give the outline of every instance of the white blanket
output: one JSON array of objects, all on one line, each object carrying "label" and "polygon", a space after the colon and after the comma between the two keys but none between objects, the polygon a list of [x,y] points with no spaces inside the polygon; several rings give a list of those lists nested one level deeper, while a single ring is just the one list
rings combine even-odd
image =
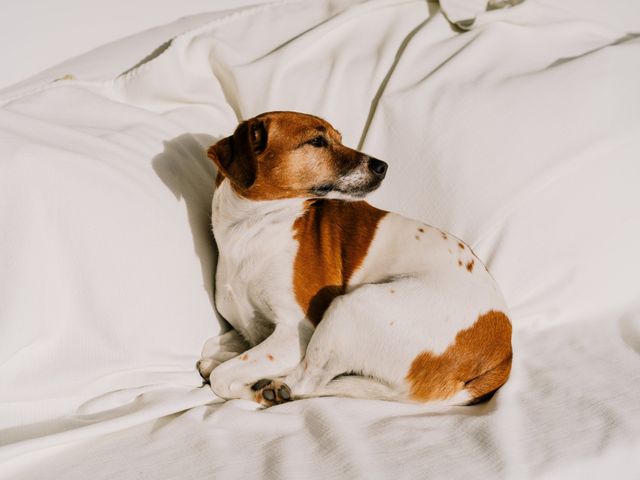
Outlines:
[{"label": "white blanket", "polygon": [[[469,32],[454,30],[435,4],[417,0],[327,1],[283,1],[223,14],[176,38],[151,59],[116,78],[40,81],[0,95],[0,479],[55,478],[75,479],[180,478],[638,478],[640,447],[640,221],[640,3],[620,0],[528,0],[517,7],[480,14]],[[208,225],[215,169],[202,151],[233,130],[239,119],[275,109],[309,112],[326,118],[344,134],[344,141],[390,163],[388,177],[370,202],[449,230],[468,241],[500,283],[512,310],[514,361],[511,379],[489,403],[446,409],[386,402],[326,398],[295,402],[264,410],[247,401],[219,402],[193,369],[205,339],[222,331],[212,301],[215,249]],[[80,73],[100,58],[90,56],[76,65]]]}]

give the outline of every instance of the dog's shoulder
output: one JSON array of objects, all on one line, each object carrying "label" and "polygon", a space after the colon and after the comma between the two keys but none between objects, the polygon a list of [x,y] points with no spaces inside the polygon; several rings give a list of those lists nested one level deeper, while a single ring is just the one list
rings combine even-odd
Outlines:
[{"label": "dog's shoulder", "polygon": [[388,213],[371,205],[364,201],[347,201],[332,199],[308,201],[301,216],[297,218],[293,225],[294,237],[299,243],[294,263],[293,285],[297,301],[313,322],[317,323],[328,306],[336,296],[342,294],[353,273],[361,266],[367,254],[380,222]]}]

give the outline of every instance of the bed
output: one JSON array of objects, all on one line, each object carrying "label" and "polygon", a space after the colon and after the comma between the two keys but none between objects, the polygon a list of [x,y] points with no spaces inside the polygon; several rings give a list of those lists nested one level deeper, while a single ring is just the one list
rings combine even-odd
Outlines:
[{"label": "bed", "polygon": [[[640,478],[640,187],[640,5],[633,1],[527,0],[511,8],[458,10],[460,2],[433,3],[416,0],[290,0],[232,7],[231,3],[113,42],[0,91],[0,479],[269,478],[517,478]],[[342,132],[345,143],[390,163],[384,186],[370,197],[371,203],[446,229],[469,243],[501,284],[512,313],[514,356],[510,381],[488,402],[470,407],[434,408],[388,402],[333,398],[308,399],[263,410],[254,402],[218,400],[194,370],[205,340],[228,329],[212,303],[216,251],[209,225],[215,169],[203,150],[232,131],[240,119],[275,109],[309,112],[326,118]]]}]

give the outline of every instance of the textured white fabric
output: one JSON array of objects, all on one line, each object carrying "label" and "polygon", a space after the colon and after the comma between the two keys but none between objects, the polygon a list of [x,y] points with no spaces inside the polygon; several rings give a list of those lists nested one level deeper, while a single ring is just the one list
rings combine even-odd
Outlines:
[{"label": "textured white fabric", "polygon": [[475,21],[476,16],[486,10],[488,2],[485,0],[440,0],[440,4],[444,14],[448,20],[457,26],[466,30],[472,26]]},{"label": "textured white fabric", "polygon": [[440,0],[439,3],[444,14],[448,20],[458,28],[465,30],[472,28],[475,22],[477,16],[488,10],[513,6],[522,2],[524,0]]},{"label": "textured white fabric", "polygon": [[[178,37],[157,57],[117,78],[62,80],[0,94],[0,478],[368,478],[637,478],[640,474],[640,292],[639,282],[640,118],[640,7],[632,1],[529,0],[514,8],[483,13],[470,32],[455,32],[436,6],[422,1],[378,0],[366,2],[284,1],[230,12]],[[214,170],[202,149],[231,132],[238,120],[275,108],[323,115],[343,133],[344,141],[390,163],[388,177],[370,202],[446,229],[468,241],[500,282],[513,313],[515,351],[512,378],[488,404],[444,410],[385,402],[327,398],[296,402],[261,411],[251,402],[233,401],[220,405],[193,369],[205,339],[221,330],[212,305],[212,279],[215,251],[208,225]]]},{"label": "textured white fabric", "polygon": [[94,74],[113,62],[117,62],[137,53],[144,52],[154,37],[147,32],[142,37],[137,33],[150,28],[157,31],[162,29],[167,36],[161,42],[194,26],[188,27],[191,22],[206,23],[209,16],[201,13],[213,10],[224,10],[262,3],[269,0],[188,0],[172,1],[144,0],[131,1],[127,0],[57,0],[53,2],[45,0],[0,1],[0,57],[4,66],[0,70],[0,88],[4,88],[52,66],[60,67],[59,62],[69,64],[68,60],[95,48],[103,48],[104,44],[134,34],[136,39],[127,38],[128,48],[112,57],[104,51],[100,53],[98,64],[91,62],[82,74]]}]

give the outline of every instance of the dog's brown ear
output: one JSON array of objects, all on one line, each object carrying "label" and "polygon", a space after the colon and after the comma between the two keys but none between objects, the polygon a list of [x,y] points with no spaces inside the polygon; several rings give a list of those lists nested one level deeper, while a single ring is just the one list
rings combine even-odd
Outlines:
[{"label": "dog's brown ear", "polygon": [[241,123],[236,129],[233,135],[221,140],[207,150],[208,156],[214,161],[220,172],[239,188],[245,190],[251,187],[256,180],[257,172],[257,163],[256,156],[265,150],[267,143],[267,131],[263,122],[257,119],[253,119]]}]

